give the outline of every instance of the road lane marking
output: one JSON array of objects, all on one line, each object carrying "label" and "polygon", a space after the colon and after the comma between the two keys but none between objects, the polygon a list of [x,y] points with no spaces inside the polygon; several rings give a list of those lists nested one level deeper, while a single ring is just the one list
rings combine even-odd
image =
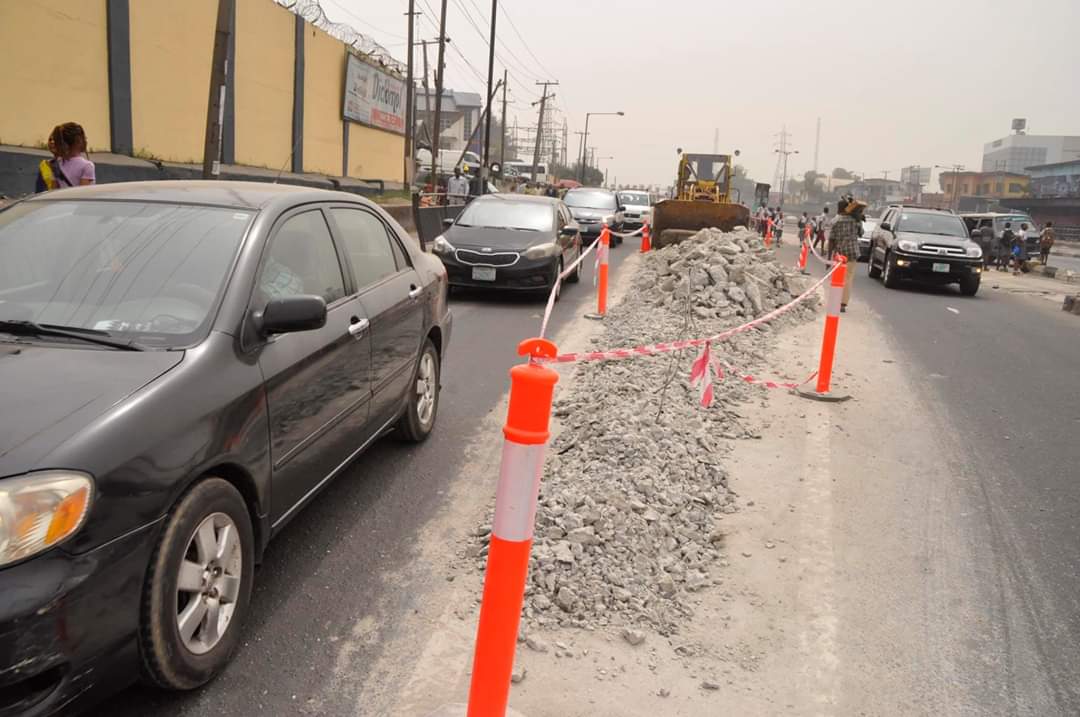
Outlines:
[{"label": "road lane marking", "polygon": [[960,314],[959,310],[953,307],[951,307],[947,306],[946,309],[951,312],[955,314]]}]

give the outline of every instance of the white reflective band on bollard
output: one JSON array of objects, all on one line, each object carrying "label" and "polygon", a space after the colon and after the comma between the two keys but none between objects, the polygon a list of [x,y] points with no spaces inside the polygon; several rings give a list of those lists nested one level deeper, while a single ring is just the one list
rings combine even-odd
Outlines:
[{"label": "white reflective band on bollard", "polygon": [[841,308],[843,287],[836,287],[830,286],[828,292],[827,304],[826,306],[828,316],[838,316]]},{"label": "white reflective band on bollard", "polygon": [[538,493],[547,444],[524,445],[505,440],[503,449],[492,530],[493,535],[507,541],[529,541],[533,535]]},{"label": "white reflective band on bollard", "polygon": [[605,265],[609,263],[609,247],[607,244],[601,243],[598,252],[598,259],[600,264],[605,264]]}]

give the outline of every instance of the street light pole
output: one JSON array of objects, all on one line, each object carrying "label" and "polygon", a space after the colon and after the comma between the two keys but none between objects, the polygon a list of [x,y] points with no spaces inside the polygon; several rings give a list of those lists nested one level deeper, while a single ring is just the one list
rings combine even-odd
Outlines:
[{"label": "street light pole", "polygon": [[773,153],[778,153],[783,155],[783,172],[781,185],[779,206],[782,207],[784,203],[786,186],[787,170],[787,165],[789,154],[798,154],[800,150],[786,150],[776,149]]},{"label": "street light pole", "polygon": [[585,148],[587,145],[588,136],[589,118],[594,115],[623,116],[626,114],[622,111],[615,112],[598,112],[586,113],[586,117],[584,133],[582,141],[582,147],[581,156],[579,164],[579,181],[584,185],[585,177]]}]

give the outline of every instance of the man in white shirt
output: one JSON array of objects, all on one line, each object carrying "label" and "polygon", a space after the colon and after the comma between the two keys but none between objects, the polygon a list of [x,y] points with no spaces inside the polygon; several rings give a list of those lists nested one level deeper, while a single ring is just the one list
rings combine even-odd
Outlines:
[{"label": "man in white shirt", "polygon": [[454,176],[449,179],[447,184],[448,198],[449,204],[454,205],[461,205],[465,204],[469,194],[469,183],[467,178],[463,177],[460,168],[456,167],[454,170]]}]

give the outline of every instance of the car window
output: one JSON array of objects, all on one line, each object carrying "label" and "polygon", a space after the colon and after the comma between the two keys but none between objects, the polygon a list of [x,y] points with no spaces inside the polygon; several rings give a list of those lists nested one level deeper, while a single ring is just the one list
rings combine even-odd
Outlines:
[{"label": "car window", "polygon": [[466,207],[454,224],[459,227],[478,227],[547,232],[552,230],[553,215],[549,204],[545,202],[531,201],[497,195],[488,195],[475,200]]},{"label": "car window", "polygon": [[398,269],[397,263],[385,225],[374,215],[362,209],[334,208],[330,211],[340,231],[346,254],[349,258],[356,280],[358,288],[362,289],[396,273]]},{"label": "car window", "polygon": [[406,253],[401,244],[394,236],[394,232],[389,230],[391,248],[399,271],[411,267],[411,263],[408,258]]},{"label": "car window", "polygon": [[263,300],[299,295],[319,295],[329,304],[343,297],[345,293],[343,276],[340,262],[322,211],[314,210],[292,216],[285,220],[271,241],[270,249],[260,274],[258,285]]},{"label": "car window", "polygon": [[967,237],[968,233],[962,220],[954,214],[922,212],[904,212],[899,214],[897,230],[906,232],[958,237]]},{"label": "car window", "polygon": [[572,189],[566,195],[564,200],[567,205],[572,207],[614,210],[617,206],[616,198],[614,194],[605,190],[591,189]]}]

